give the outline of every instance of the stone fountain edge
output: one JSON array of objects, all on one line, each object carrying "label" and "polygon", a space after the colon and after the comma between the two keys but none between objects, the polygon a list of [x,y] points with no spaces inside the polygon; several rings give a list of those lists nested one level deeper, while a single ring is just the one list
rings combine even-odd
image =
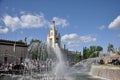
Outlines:
[{"label": "stone fountain edge", "polygon": [[110,80],[119,80],[120,78],[120,66],[116,66],[104,65],[97,65],[93,64],[91,67],[90,73],[91,75],[103,78]]}]

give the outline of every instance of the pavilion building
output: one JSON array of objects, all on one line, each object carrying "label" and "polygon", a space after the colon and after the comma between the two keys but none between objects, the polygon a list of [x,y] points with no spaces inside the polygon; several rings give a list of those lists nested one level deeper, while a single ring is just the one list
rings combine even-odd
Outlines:
[{"label": "pavilion building", "polygon": [[13,41],[0,39],[0,63],[16,63],[14,64],[18,63],[22,63],[26,57],[28,50],[27,51],[28,47],[28,46],[26,42],[26,38],[24,42],[22,41]]}]

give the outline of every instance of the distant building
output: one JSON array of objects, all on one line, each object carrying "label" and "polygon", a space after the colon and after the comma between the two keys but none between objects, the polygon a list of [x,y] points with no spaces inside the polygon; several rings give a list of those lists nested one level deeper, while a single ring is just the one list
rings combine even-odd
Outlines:
[{"label": "distant building", "polygon": [[55,48],[56,42],[59,46],[60,48],[61,44],[61,39],[60,32],[59,34],[55,27],[55,21],[53,21],[51,25],[50,34],[48,34],[47,39],[47,44],[52,47]]},{"label": "distant building", "polygon": [[25,59],[27,52],[27,46],[28,48],[26,41],[26,37],[24,42],[20,41],[16,41],[4,40],[0,39],[0,63],[19,63],[23,62],[24,58]]}]

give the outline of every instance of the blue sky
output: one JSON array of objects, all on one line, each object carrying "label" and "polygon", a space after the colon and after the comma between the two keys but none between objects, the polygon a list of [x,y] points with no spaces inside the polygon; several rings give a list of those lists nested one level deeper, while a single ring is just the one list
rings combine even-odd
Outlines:
[{"label": "blue sky", "polygon": [[46,42],[46,37],[49,32],[51,22],[54,20],[56,21],[56,26],[62,37],[62,44],[66,44],[67,48],[71,49],[72,50],[82,50],[83,46],[87,46],[88,47],[91,45],[99,45],[103,47],[105,52],[106,51],[108,44],[111,43],[117,48],[120,47],[120,0],[70,0],[0,0],[0,38],[2,39],[15,40],[23,40],[25,36],[26,37],[28,38],[28,43],[32,38],[37,39],[39,39],[45,42]]}]

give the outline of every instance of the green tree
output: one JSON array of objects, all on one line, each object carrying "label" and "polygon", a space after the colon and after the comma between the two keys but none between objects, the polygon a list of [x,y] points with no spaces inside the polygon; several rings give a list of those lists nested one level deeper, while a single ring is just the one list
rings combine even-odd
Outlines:
[{"label": "green tree", "polygon": [[37,39],[33,39],[30,41],[30,45],[34,42],[38,42],[40,43],[43,42]]},{"label": "green tree", "polygon": [[[31,55],[32,60],[33,59],[37,59],[40,55],[38,55],[38,48],[39,44],[43,41],[41,41],[37,39],[32,39],[30,42],[29,48],[30,50],[29,51]],[[33,45],[34,43],[34,47]]]},{"label": "green tree", "polygon": [[103,48],[101,46],[97,46],[96,49],[96,51],[103,51]]},{"label": "green tree", "polygon": [[81,53],[76,53],[74,56],[74,60],[75,62],[79,62],[82,58]]},{"label": "green tree", "polygon": [[87,58],[88,54],[88,48],[87,47],[83,47],[83,59],[87,59],[88,57]]},{"label": "green tree", "polygon": [[90,46],[89,48],[85,47],[83,49],[83,59],[91,58],[96,57],[100,56],[99,55],[99,52],[103,50],[104,49],[100,46]]},{"label": "green tree", "polygon": [[98,57],[99,56],[99,52],[103,50],[104,49],[100,46],[90,46],[90,57]]}]

